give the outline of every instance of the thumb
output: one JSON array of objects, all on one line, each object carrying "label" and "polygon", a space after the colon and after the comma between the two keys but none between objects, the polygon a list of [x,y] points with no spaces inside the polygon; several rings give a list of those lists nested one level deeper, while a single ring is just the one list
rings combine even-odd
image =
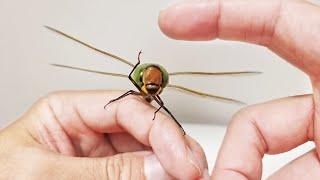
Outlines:
[{"label": "thumb", "polygon": [[[35,163],[42,162],[42,165],[31,163],[36,166],[35,170],[39,170],[41,172],[33,173],[34,179],[110,179],[114,180],[121,179],[125,179],[129,180],[134,179],[153,179],[155,176],[158,179],[172,179],[164,170],[161,165],[156,156],[151,152],[146,151],[144,152],[137,152],[118,154],[113,156],[100,158],[80,157],[71,157],[45,152],[36,154],[40,155],[42,160]],[[42,166],[42,169],[37,167]]]}]

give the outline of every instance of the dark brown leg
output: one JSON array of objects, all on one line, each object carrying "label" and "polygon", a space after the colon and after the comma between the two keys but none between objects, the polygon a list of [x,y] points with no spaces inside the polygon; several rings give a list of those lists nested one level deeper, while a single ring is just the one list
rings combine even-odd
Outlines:
[{"label": "dark brown leg", "polygon": [[152,120],[155,120],[156,115],[164,106],[163,102],[162,104],[160,100],[160,104],[158,103],[160,106],[154,113],[154,116]]},{"label": "dark brown leg", "polygon": [[138,61],[137,63],[133,68],[128,76],[128,77],[130,80],[136,87],[140,92],[136,92],[132,90],[129,91],[125,93],[119,97],[108,102],[104,107],[105,110],[107,106],[111,103],[121,99],[127,96],[132,94],[133,95],[142,95],[141,92],[141,86],[140,88],[137,84],[131,77],[132,74],[136,68],[140,63],[140,56],[142,52],[141,50],[138,55]]},{"label": "dark brown leg", "polygon": [[132,83],[136,86],[136,87],[141,93],[141,87],[139,87],[137,83],[133,80],[131,76],[134,71],[140,63],[140,57],[142,53],[142,51],[140,51],[138,55],[138,61],[136,65],[134,66],[132,70],[128,76],[128,77]]},{"label": "dark brown leg", "polygon": [[154,119],[156,114],[156,113],[160,111],[161,108],[163,108],[172,118],[182,130],[184,135],[186,135],[186,134],[182,126],[176,119],[173,115],[164,105],[164,104],[159,95],[158,94],[155,98],[154,96],[154,99],[160,106],[154,114]]},{"label": "dark brown leg", "polygon": [[127,96],[132,95],[142,95],[140,94],[142,93],[138,92],[131,90],[128,91],[122,95],[115,99],[109,101],[104,107],[105,110],[107,106],[111,103],[119,100]]}]

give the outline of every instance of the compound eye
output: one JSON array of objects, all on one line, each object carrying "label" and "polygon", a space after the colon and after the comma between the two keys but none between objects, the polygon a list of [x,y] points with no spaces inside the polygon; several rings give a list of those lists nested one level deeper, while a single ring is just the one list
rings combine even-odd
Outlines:
[{"label": "compound eye", "polygon": [[140,73],[139,81],[143,84],[143,72]]}]

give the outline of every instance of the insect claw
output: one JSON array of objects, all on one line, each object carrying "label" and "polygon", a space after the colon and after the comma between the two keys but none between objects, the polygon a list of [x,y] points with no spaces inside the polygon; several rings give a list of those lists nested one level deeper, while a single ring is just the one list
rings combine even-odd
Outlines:
[{"label": "insect claw", "polygon": [[184,137],[186,134],[185,130],[181,127],[181,128],[183,132]]},{"label": "insect claw", "polygon": [[105,110],[106,108],[110,103],[115,102],[111,100],[111,101],[108,102],[104,107]]}]

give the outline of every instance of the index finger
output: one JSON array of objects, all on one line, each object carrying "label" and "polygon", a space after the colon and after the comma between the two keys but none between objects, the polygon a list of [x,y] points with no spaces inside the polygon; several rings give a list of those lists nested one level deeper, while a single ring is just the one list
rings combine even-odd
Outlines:
[{"label": "index finger", "polygon": [[127,132],[137,139],[140,142],[151,147],[165,170],[175,177],[183,179],[192,179],[200,177],[206,165],[204,155],[200,153],[200,146],[196,146],[189,138],[183,135],[179,126],[167,116],[161,113],[158,113],[155,120],[152,120],[155,109],[140,98],[131,96],[112,103],[104,110],[104,106],[107,102],[120,96],[121,92],[95,91],[71,91],[67,92],[54,93],[48,96],[45,101],[49,104],[55,116],[62,121],[77,121],[69,124],[74,124],[74,127],[69,127],[74,134],[77,130],[77,136],[81,136],[81,129],[88,128],[93,131],[102,133]]},{"label": "index finger", "polygon": [[195,40],[207,40],[217,38],[242,41],[254,43],[266,46],[314,78],[319,80],[320,76],[320,72],[317,67],[319,67],[320,63],[319,59],[320,55],[319,47],[320,37],[320,8],[306,1],[298,0],[189,0],[170,7],[162,11],[159,16],[159,25],[162,31],[169,36],[176,39]]}]

